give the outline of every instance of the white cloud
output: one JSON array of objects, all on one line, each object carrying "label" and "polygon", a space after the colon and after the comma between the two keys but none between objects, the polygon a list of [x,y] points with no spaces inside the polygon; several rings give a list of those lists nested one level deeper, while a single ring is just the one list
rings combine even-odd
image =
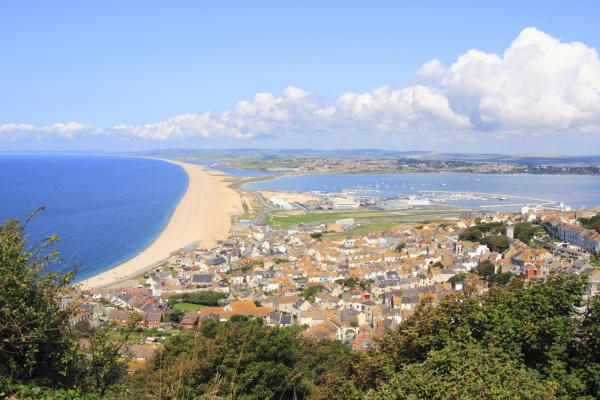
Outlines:
[{"label": "white cloud", "polygon": [[432,59],[421,66],[416,72],[415,77],[417,81],[425,84],[428,83],[435,82],[441,79],[445,73],[446,69],[440,61],[436,59]]},{"label": "white cloud", "polygon": [[324,110],[321,115],[330,119],[333,124],[338,125],[346,123],[350,129],[355,123],[359,129],[378,133],[391,132],[416,132],[442,128],[452,130],[469,128],[470,120],[465,116],[456,114],[450,109],[448,101],[443,95],[428,87],[417,85],[398,90],[394,90],[386,86],[378,88],[370,92],[359,94],[349,92],[344,94],[337,99],[334,105]]},{"label": "white cloud", "polygon": [[81,135],[101,133],[101,130],[88,125],[72,121],[71,122],[61,123],[55,123],[50,125],[38,126],[31,124],[18,124],[12,123],[4,124],[0,124],[0,138],[7,138],[10,140],[17,140],[23,138],[29,138],[33,137],[42,138],[45,136],[55,136],[63,138],[72,139]]},{"label": "white cloud", "polygon": [[600,61],[596,50],[578,42],[565,43],[534,28],[525,28],[501,56],[472,50],[464,54],[438,78],[439,85],[448,98],[453,109],[470,116],[475,125],[475,129],[486,130],[504,130],[514,132],[529,132],[533,130],[552,131],[600,131]]},{"label": "white cloud", "polygon": [[186,140],[196,138],[227,137],[241,139],[251,138],[257,135],[266,135],[300,130],[307,127],[310,123],[310,119],[318,105],[315,98],[309,93],[295,87],[288,87],[284,92],[284,96],[276,97],[270,93],[257,93],[252,101],[240,101],[232,110],[221,113],[186,114],[178,115],[165,121],[138,126],[120,125],[113,128],[117,131],[133,135],[146,140]]},{"label": "white cloud", "polygon": [[250,100],[239,101],[232,109],[219,113],[180,114],[166,120],[142,125],[118,125],[106,130],[75,122],[38,126],[27,124],[0,124],[0,136],[12,139],[34,135],[39,138],[53,135],[69,139],[94,134],[101,134],[152,141],[169,141],[185,143],[195,140],[209,140],[214,138],[245,139],[261,137],[309,137],[313,135],[394,135],[409,138],[424,138],[446,142],[454,138],[467,142],[488,134],[503,139],[533,135],[559,135],[564,133],[600,136],[600,61],[596,50],[578,42],[566,43],[534,28],[525,28],[501,55],[475,50],[468,50],[447,68],[437,58],[427,62],[414,73],[414,84],[399,88],[383,86],[364,93],[346,92],[328,104],[300,88],[288,87],[280,97],[270,93],[258,93]]}]

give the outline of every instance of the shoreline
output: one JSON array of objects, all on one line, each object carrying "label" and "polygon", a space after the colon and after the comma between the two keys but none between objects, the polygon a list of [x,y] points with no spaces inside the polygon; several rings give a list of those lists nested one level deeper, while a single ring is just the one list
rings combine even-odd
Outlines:
[{"label": "shoreline", "polygon": [[231,218],[236,214],[242,212],[242,205],[241,198],[238,192],[229,186],[225,175],[217,171],[210,170],[200,165],[165,159],[157,159],[164,162],[168,162],[180,166],[187,175],[188,183],[184,193],[165,226],[159,234],[148,246],[135,256],[114,267],[76,283],[81,290],[90,290],[113,285],[140,275],[158,265],[174,252],[193,245],[197,248],[208,248],[214,245],[216,241],[226,239],[229,235],[231,228]]}]

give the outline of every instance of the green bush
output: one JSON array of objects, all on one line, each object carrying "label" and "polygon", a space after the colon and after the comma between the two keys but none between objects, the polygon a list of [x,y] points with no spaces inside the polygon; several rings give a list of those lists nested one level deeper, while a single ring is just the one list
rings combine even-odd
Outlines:
[{"label": "green bush", "polygon": [[169,297],[167,304],[171,307],[180,302],[189,303],[207,306],[218,306],[220,301],[221,300],[226,298],[226,295],[224,293],[212,291],[197,291],[193,292],[173,295],[174,296]]},{"label": "green bush", "polygon": [[8,399],[12,398],[22,400],[98,400],[97,395],[82,392],[78,389],[68,388],[70,389],[51,388],[28,383],[14,382],[8,379],[0,379],[0,398],[4,399]]}]

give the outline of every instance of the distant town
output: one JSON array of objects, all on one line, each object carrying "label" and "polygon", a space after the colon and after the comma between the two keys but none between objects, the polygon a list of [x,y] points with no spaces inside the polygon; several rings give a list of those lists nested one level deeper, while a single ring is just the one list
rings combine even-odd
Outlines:
[{"label": "distant town", "polygon": [[402,158],[398,159],[384,158],[347,158],[329,157],[325,158],[317,157],[281,157],[276,159],[252,158],[246,158],[236,159],[223,163],[223,165],[244,168],[253,168],[278,173],[306,174],[317,173],[384,173],[413,172],[451,172],[493,174],[514,174],[518,173],[537,174],[583,174],[587,175],[600,174],[600,165],[580,163],[564,163],[559,160],[552,162],[528,163],[520,163],[505,161],[436,160],[430,159]]},{"label": "distant town", "polygon": [[338,150],[334,151],[302,149],[294,150],[276,150],[252,149],[220,150],[171,149],[148,151],[130,154],[169,158],[192,161],[216,162],[220,165],[239,168],[262,170],[267,172],[291,174],[338,173],[369,173],[430,172],[434,173],[449,172],[492,174],[549,174],[600,175],[600,156],[550,156],[487,154],[466,154],[427,152],[421,151],[410,152],[375,150]]}]

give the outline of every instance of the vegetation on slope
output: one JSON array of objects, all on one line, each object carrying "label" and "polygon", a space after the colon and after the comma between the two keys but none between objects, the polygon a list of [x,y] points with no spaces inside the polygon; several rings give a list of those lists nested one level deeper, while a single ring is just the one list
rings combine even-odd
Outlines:
[{"label": "vegetation on slope", "polygon": [[75,271],[55,272],[49,267],[60,259],[58,252],[54,247],[57,237],[49,237],[41,242],[26,246],[25,226],[14,220],[9,220],[0,226],[0,398],[12,398],[84,399],[104,396],[110,388],[115,389],[125,375],[127,357],[123,347],[132,328],[116,329],[108,325],[91,331],[85,348],[79,346],[79,332],[70,328],[69,321],[75,310],[69,306],[61,306],[61,300],[70,290],[69,284]]},{"label": "vegetation on slope", "polygon": [[588,229],[592,229],[595,230],[600,233],[600,214],[598,214],[594,216],[589,218],[579,218],[578,220],[582,226]]},{"label": "vegetation on slope", "polygon": [[[582,299],[586,282],[578,277],[560,275],[541,281],[526,282],[513,277],[507,285],[493,285],[486,294],[475,294],[468,289],[448,295],[437,305],[425,302],[394,332],[386,334],[376,349],[358,353],[335,341],[313,342],[302,337],[300,328],[275,329],[264,326],[261,320],[243,320],[221,323],[206,319],[200,331],[187,331],[170,337],[145,368],[131,375],[125,373],[126,356],[121,341],[113,339],[114,327],[107,326],[94,330],[87,348],[80,347],[67,324],[71,310],[58,307],[59,299],[67,289],[71,275],[52,272],[46,266],[58,255],[48,251],[54,239],[27,251],[22,225],[15,221],[8,221],[0,229],[0,396],[19,398],[242,399],[420,399],[442,398],[505,399],[591,399],[600,398],[600,299],[595,297],[584,303]],[[491,272],[482,266],[481,273]]]}]

